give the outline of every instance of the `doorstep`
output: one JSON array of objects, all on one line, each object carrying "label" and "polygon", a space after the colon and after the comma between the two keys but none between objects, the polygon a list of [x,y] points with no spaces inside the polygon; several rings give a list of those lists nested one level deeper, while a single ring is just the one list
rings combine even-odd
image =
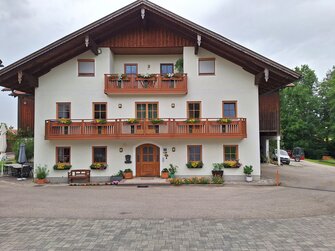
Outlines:
[{"label": "doorstep", "polygon": [[125,186],[140,186],[155,185],[159,186],[170,185],[170,183],[168,179],[164,179],[156,177],[136,177],[132,179],[124,179],[120,181],[118,185]]}]

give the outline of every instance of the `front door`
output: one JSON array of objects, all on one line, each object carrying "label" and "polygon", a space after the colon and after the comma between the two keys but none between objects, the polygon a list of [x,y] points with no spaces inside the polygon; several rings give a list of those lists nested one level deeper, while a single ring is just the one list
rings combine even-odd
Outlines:
[{"label": "front door", "polygon": [[136,149],[136,176],[149,177],[159,177],[160,175],[160,158],[159,147],[156,146],[151,144],[143,144],[145,145],[138,146]]}]

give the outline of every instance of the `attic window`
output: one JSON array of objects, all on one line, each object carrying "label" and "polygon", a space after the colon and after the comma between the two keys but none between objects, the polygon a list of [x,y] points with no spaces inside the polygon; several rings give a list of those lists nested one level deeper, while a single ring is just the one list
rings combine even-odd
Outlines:
[{"label": "attic window", "polygon": [[78,59],[78,76],[94,76],[95,74],[95,63],[94,59]]},{"label": "attic window", "polygon": [[214,75],[215,73],[215,59],[213,58],[200,58],[199,61],[199,75]]}]

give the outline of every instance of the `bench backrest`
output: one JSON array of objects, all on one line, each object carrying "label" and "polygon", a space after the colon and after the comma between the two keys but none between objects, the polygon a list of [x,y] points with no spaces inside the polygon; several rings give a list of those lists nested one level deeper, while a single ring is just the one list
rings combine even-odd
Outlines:
[{"label": "bench backrest", "polygon": [[90,171],[92,170],[70,170],[69,172],[69,176],[85,175],[86,176],[90,175]]}]

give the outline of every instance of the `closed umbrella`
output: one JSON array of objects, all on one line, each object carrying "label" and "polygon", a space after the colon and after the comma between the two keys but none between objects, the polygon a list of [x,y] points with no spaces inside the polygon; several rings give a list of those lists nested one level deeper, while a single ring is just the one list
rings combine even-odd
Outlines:
[{"label": "closed umbrella", "polygon": [[22,143],[21,142],[19,150],[18,163],[22,165],[20,176],[21,176],[19,179],[18,177],[18,180],[22,180],[22,173],[23,165],[23,164],[27,162],[25,147],[25,145],[26,144]]},{"label": "closed umbrella", "polygon": [[[2,123],[0,127],[0,160],[4,160],[4,159],[6,155],[6,150],[7,146],[6,139],[6,134],[7,130],[5,126],[6,125]],[[1,168],[1,175],[3,175],[3,165]]]}]

